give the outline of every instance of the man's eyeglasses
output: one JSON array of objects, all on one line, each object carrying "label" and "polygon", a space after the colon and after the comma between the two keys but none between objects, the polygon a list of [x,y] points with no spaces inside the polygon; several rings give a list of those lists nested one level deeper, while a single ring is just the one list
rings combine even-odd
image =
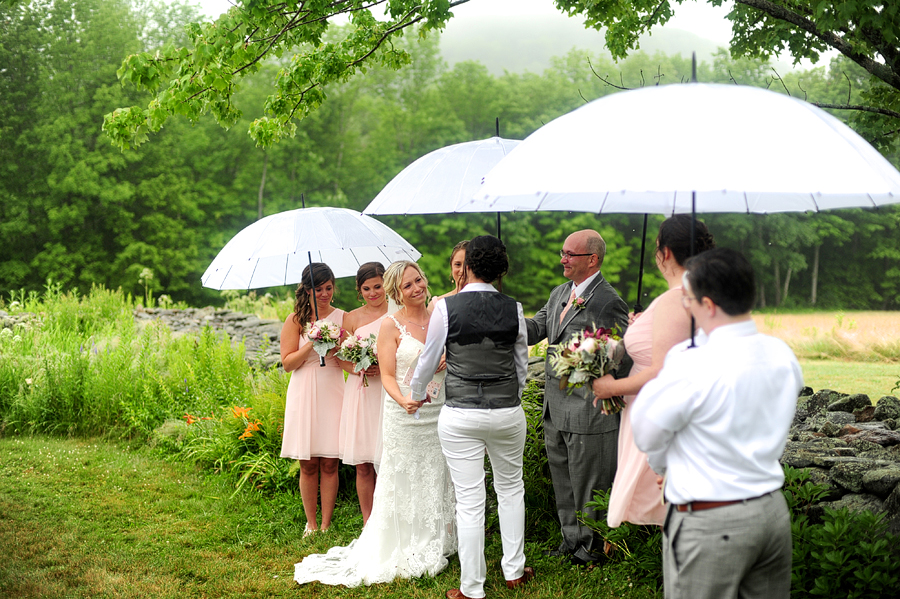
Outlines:
[{"label": "man's eyeglasses", "polygon": [[688,309],[689,309],[691,300],[692,301],[700,301],[695,297],[687,295],[682,295],[681,299],[683,307],[683,308]]},{"label": "man's eyeglasses", "polygon": [[574,257],[588,256],[595,255],[592,253],[572,253],[560,250],[559,254],[561,258],[570,259]]}]

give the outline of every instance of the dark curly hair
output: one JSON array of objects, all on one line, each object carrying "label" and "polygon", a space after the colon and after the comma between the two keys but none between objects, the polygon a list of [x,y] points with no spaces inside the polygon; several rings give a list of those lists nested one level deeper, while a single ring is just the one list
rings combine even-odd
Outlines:
[{"label": "dark curly hair", "polygon": [[[335,283],[335,277],[332,270],[324,263],[313,263],[303,269],[302,276],[302,280],[295,292],[294,319],[301,327],[312,321],[313,314],[314,314],[310,296],[310,292],[328,282]],[[311,275],[310,274],[310,266],[314,274],[312,275],[313,285],[310,286]]]},{"label": "dark curly hair", "polygon": [[[679,214],[668,218],[660,224],[659,231],[657,238],[658,246],[657,253],[667,248],[672,252],[678,264],[684,266],[685,262],[691,257],[691,247],[690,236],[692,216],[686,214]],[[715,240],[704,223],[700,221],[695,221],[695,255],[716,247]]]},{"label": "dark curly hair", "polygon": [[505,245],[496,237],[488,235],[474,237],[469,243],[466,252],[465,264],[477,278],[490,283],[506,274],[509,267],[509,263]]}]

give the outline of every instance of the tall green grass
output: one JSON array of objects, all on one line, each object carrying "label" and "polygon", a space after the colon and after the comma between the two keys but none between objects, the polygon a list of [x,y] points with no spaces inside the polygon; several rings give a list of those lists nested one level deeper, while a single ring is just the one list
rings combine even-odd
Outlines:
[{"label": "tall green grass", "polygon": [[292,489],[296,486],[296,465],[279,457],[288,377],[282,370],[253,368],[245,359],[243,346],[208,328],[198,334],[174,336],[165,325],[153,322],[139,328],[134,321],[132,299],[118,291],[95,288],[85,296],[61,292],[58,287],[48,286],[43,295],[15,295],[5,307],[15,316],[22,313],[39,315],[27,324],[0,334],[0,432],[25,434],[42,433],[70,436],[127,439],[139,444],[147,443],[162,453],[232,477],[237,490],[248,487],[270,492]]}]

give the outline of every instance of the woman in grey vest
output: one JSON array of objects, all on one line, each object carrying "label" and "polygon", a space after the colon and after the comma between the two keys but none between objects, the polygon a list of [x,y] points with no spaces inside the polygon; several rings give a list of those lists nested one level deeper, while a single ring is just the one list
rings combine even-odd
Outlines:
[{"label": "woman in grey vest", "polygon": [[465,287],[456,295],[437,301],[430,320],[425,346],[411,383],[412,399],[418,401],[426,399],[426,386],[446,350],[445,402],[438,421],[438,434],[454,485],[457,501],[457,526],[461,572],[460,588],[447,591],[447,599],[478,599],[484,597],[486,566],[484,555],[484,514],[485,510],[484,455],[486,450],[490,458],[498,504],[503,550],[501,567],[509,588],[518,588],[534,576],[534,569],[525,566],[524,545],[525,506],[522,474],[526,419],[520,404],[527,366],[527,332],[521,304],[497,291],[491,284],[509,270],[505,246],[497,237],[480,235],[469,242],[465,260]]}]

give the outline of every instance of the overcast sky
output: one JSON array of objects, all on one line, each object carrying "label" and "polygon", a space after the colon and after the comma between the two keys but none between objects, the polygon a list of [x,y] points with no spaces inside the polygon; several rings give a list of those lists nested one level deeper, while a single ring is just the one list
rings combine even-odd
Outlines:
[{"label": "overcast sky", "polygon": [[[675,16],[665,27],[686,30],[725,46],[731,37],[730,22],[724,17],[729,11],[732,3],[728,2],[717,8],[710,5],[704,0],[694,0],[674,7]],[[505,16],[510,14],[533,15],[563,15],[556,9],[552,0],[472,0],[452,10],[455,16]],[[196,0],[208,16],[216,17],[231,5],[229,0]]]}]

